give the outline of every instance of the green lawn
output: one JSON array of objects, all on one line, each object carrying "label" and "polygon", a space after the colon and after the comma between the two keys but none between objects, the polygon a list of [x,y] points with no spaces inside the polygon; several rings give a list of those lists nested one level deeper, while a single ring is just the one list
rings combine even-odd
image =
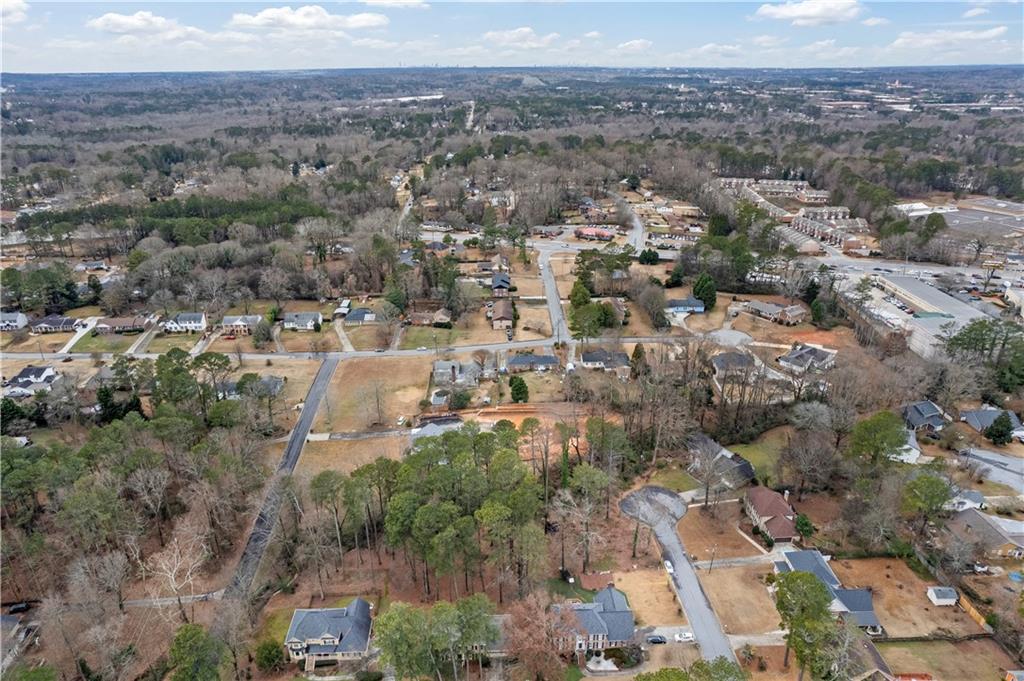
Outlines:
[{"label": "green lawn", "polygon": [[92,306],[85,306],[68,310],[64,314],[68,317],[80,319],[97,316],[103,316],[103,312],[99,306],[94,305]]},{"label": "green lawn", "polygon": [[700,487],[700,483],[685,471],[680,468],[673,466],[658,471],[651,477],[650,484],[664,487],[676,492],[683,492],[692,490]]},{"label": "green lawn", "polygon": [[99,334],[93,335],[91,332],[84,335],[72,348],[72,352],[101,352],[120,353],[125,351],[138,339],[140,334],[129,335],[113,334]]},{"label": "green lawn", "polygon": [[763,479],[765,475],[774,476],[775,463],[787,440],[788,432],[786,428],[775,428],[764,433],[752,443],[731,445],[729,449],[748,459],[755,468],[758,479]]},{"label": "green lawn", "polygon": [[181,334],[166,334],[162,335],[158,334],[152,338],[144,351],[151,353],[164,353],[173,348],[180,348],[188,352],[201,338],[201,334],[196,334],[183,333]]},{"label": "green lawn", "polygon": [[[281,608],[269,612],[263,623],[260,627],[254,640],[258,642],[268,639],[283,643],[289,627],[294,612],[293,608]],[[343,607],[349,604],[353,597],[342,597],[332,602],[326,603],[322,607],[335,608]],[[321,607],[319,605],[313,607]]]},{"label": "green lawn", "polygon": [[437,348],[443,348],[454,344],[466,334],[457,329],[450,329],[416,326],[409,326],[404,331],[400,345],[400,349],[406,350],[421,347],[425,347],[429,349],[435,349],[435,339]]},{"label": "green lawn", "polygon": [[585,676],[580,668],[574,665],[569,665],[565,670],[565,674],[564,681],[580,681]]},{"label": "green lawn", "polygon": [[587,590],[576,584],[571,584],[559,578],[552,578],[547,580],[546,585],[549,593],[560,596],[567,599],[577,599],[583,602],[592,602],[595,594],[594,591]]}]

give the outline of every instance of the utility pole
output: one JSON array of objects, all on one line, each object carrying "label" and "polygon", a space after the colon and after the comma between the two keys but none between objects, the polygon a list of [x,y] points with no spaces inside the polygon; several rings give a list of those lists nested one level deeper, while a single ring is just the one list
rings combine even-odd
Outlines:
[{"label": "utility pole", "polygon": [[711,551],[711,559],[710,564],[708,570],[709,574],[712,571],[717,550],[717,543],[713,545]]}]

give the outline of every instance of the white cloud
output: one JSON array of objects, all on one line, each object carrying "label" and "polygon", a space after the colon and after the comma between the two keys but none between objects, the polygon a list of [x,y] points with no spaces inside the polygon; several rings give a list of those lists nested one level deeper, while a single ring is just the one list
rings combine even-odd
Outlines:
[{"label": "white cloud", "polygon": [[10,25],[22,22],[26,19],[29,6],[24,0],[0,0],[0,17],[5,25]]},{"label": "white cloud", "polygon": [[755,18],[775,19],[789,21],[796,26],[816,26],[851,21],[855,19],[863,12],[864,8],[858,0],[802,0],[780,3],[762,4],[754,14]]},{"label": "white cloud", "polygon": [[586,33],[585,33],[583,37],[589,39],[598,39],[604,36],[600,31],[591,31]]},{"label": "white cloud", "polygon": [[317,5],[308,5],[294,9],[289,6],[264,9],[255,14],[235,13],[228,24],[236,28],[262,28],[282,30],[321,31],[338,31],[384,27],[390,22],[387,16],[377,13],[360,13],[349,15],[330,14],[327,10]]},{"label": "white cloud", "polygon": [[986,8],[982,7],[975,7],[970,9],[969,9],[962,14],[962,18],[971,18],[988,14],[990,10]]},{"label": "white cloud", "polygon": [[139,11],[131,15],[112,13],[107,13],[97,18],[91,19],[86,22],[87,27],[110,33],[121,34],[152,33],[161,33],[184,28],[176,20],[156,15],[149,11]]},{"label": "white cloud", "polygon": [[422,0],[359,0],[364,4],[371,6],[400,9],[429,9],[430,5]]},{"label": "white cloud", "polygon": [[393,49],[398,47],[400,43],[373,38],[360,38],[358,39],[352,40],[351,45],[358,47],[362,47],[370,49]]},{"label": "white cloud", "polygon": [[723,57],[727,58],[739,56],[741,52],[740,46],[736,45],[712,43],[708,43],[689,50],[688,53],[694,56]]},{"label": "white cloud", "polygon": [[823,39],[806,45],[800,48],[802,52],[812,54],[816,59],[823,60],[834,60],[847,58],[855,55],[859,52],[859,48],[848,46],[837,46],[835,39]]},{"label": "white cloud", "polygon": [[59,38],[55,38],[46,41],[43,46],[48,49],[63,50],[79,50],[94,49],[98,46],[96,42],[73,39]]},{"label": "white cloud", "polygon": [[149,11],[140,11],[130,15],[114,13],[109,13],[86,21],[86,27],[119,36],[115,43],[122,46],[135,48],[148,44],[163,42],[174,42],[183,45],[186,41],[199,42],[211,42],[244,43],[256,40],[256,36],[246,33],[235,31],[210,32],[196,27],[181,24],[175,19],[156,15]]},{"label": "white cloud", "polygon": [[757,35],[752,40],[753,44],[759,47],[769,49],[779,47],[788,42],[788,38],[772,35]]},{"label": "white cloud", "polygon": [[541,36],[536,33],[533,28],[526,26],[508,30],[488,31],[483,36],[483,40],[495,46],[522,50],[546,48],[550,46],[560,37],[558,33],[551,33]]},{"label": "white cloud", "polygon": [[653,45],[652,41],[645,39],[636,39],[620,43],[616,48],[618,52],[626,54],[634,54],[644,52],[650,49]]},{"label": "white cloud", "polygon": [[1006,34],[1008,30],[1006,26],[1000,26],[985,30],[940,30],[928,32],[917,32],[909,31],[901,32],[890,48],[919,50],[938,49],[948,50],[960,48],[967,44],[971,44],[976,47],[981,47],[980,43],[997,39]]},{"label": "white cloud", "polygon": [[871,27],[876,26],[886,25],[890,23],[889,19],[882,17],[869,17],[861,22],[863,25]]}]

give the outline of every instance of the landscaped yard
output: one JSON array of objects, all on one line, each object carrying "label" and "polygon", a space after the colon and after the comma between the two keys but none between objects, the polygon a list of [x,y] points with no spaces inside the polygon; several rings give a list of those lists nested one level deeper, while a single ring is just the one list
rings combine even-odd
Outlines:
[{"label": "landscaped yard", "polygon": [[187,352],[190,351],[201,338],[201,334],[180,333],[182,334],[165,334],[157,333],[149,342],[144,351],[148,353],[164,353],[174,348],[179,348]]},{"label": "landscaped yard", "polygon": [[699,488],[701,484],[675,462],[670,464],[654,473],[648,484],[664,487],[676,492],[683,492]]},{"label": "landscaped yard", "polygon": [[124,352],[138,339],[141,334],[129,335],[124,335],[112,333],[108,334],[98,334],[94,335],[90,332],[85,334],[72,348],[72,352],[87,352],[120,353]]},{"label": "landscaped yard", "polygon": [[575,599],[587,603],[592,602],[596,592],[584,589],[577,584],[571,584],[559,578],[551,578],[546,581],[547,590],[550,594],[567,599]]},{"label": "landscaped yard", "polygon": [[789,436],[792,432],[792,428],[788,426],[782,426],[763,432],[753,443],[730,445],[729,449],[748,459],[755,468],[758,479],[763,480],[767,475],[771,480],[775,474],[775,464],[782,449],[786,444]]}]

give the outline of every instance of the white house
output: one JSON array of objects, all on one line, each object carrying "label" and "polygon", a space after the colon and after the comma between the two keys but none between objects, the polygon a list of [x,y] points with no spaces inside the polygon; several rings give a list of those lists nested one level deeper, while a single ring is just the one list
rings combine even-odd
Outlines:
[{"label": "white house", "polygon": [[224,316],[221,322],[221,327],[225,333],[240,335],[251,335],[263,317],[258,315],[239,315],[235,316]]},{"label": "white house", "polygon": [[51,366],[35,366],[29,365],[24,368],[4,385],[3,397],[19,398],[28,397],[39,392],[49,390],[61,375]]},{"label": "white house", "polygon": [[161,323],[161,326],[166,333],[201,333],[206,331],[207,327],[207,321],[205,313],[183,312]]},{"label": "white house", "polygon": [[283,328],[287,330],[306,331],[313,331],[323,323],[323,315],[318,311],[314,312],[303,312],[285,313],[283,319]]},{"label": "white house", "polygon": [[0,312],[0,331],[11,331],[23,328],[28,325],[28,320],[25,314],[21,312]]}]

